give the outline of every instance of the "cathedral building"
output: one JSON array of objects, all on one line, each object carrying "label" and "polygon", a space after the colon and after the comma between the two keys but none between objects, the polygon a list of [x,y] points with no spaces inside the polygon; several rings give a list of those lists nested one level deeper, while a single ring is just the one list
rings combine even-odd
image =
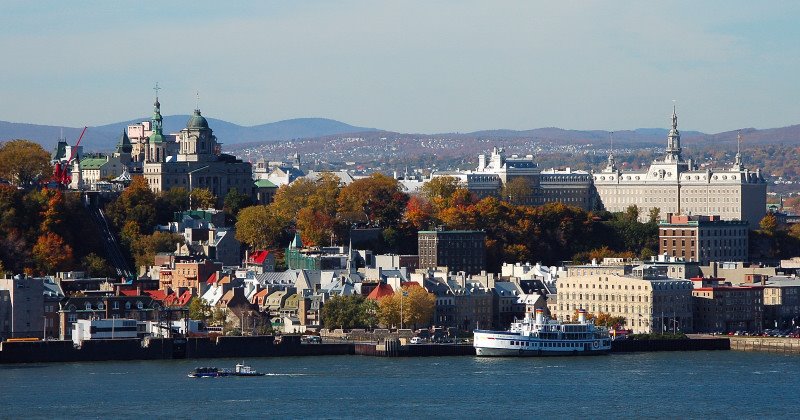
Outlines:
[{"label": "cathedral building", "polygon": [[759,169],[751,170],[743,165],[741,153],[737,150],[734,164],[727,168],[698,169],[691,159],[685,161],[681,154],[680,133],[677,127],[677,115],[673,108],[671,129],[669,133],[664,158],[655,160],[646,171],[622,171],[616,165],[613,152],[609,155],[607,167],[600,172],[593,174],[593,180],[602,206],[610,212],[621,212],[635,204],[640,210],[640,221],[647,221],[651,210],[657,208],[662,221],[670,214],[699,215],[718,215],[723,220],[739,220],[749,222],[750,229],[757,227],[766,210],[766,183]]},{"label": "cathedral building", "polygon": [[221,153],[221,146],[200,110],[195,110],[184,128],[175,136],[165,136],[162,131],[162,118],[158,98],[156,98],[154,114],[149,126],[150,135],[145,139],[138,139],[139,149],[133,148],[143,160],[143,174],[153,192],[158,192],[180,187],[190,191],[195,188],[205,188],[215,195],[220,203],[232,189],[252,197],[255,189],[252,177],[252,168],[250,162],[243,162],[231,155]]}]

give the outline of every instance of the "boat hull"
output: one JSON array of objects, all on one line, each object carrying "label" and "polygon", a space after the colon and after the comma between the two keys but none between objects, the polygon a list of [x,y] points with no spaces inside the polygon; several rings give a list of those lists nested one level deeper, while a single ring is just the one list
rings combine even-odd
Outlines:
[{"label": "boat hull", "polygon": [[487,357],[555,357],[578,356],[603,355],[609,353],[609,350],[600,350],[578,351],[579,350],[565,351],[535,350],[530,350],[503,348],[476,347],[476,356]]}]

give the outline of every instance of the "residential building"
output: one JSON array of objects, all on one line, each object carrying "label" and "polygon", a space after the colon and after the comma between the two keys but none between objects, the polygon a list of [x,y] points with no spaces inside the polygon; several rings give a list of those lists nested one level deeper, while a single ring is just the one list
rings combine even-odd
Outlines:
[{"label": "residential building", "polygon": [[0,279],[0,339],[29,337],[34,338],[46,338],[45,334],[44,287],[44,279],[27,277],[23,273],[10,278]]},{"label": "residential building", "polygon": [[673,108],[671,129],[668,136],[665,158],[656,160],[644,171],[623,171],[617,167],[613,153],[609,155],[607,167],[600,172],[593,174],[593,179],[602,207],[611,212],[622,212],[634,204],[640,209],[640,221],[647,222],[651,210],[656,208],[662,220],[669,214],[720,215],[722,220],[739,220],[748,222],[750,230],[756,227],[766,211],[766,183],[759,168],[754,171],[744,166],[741,153],[737,152],[734,163],[731,167],[718,169],[698,168],[692,160],[683,160],[680,133],[677,128],[677,115]]},{"label": "residential building", "polygon": [[747,222],[736,220],[722,220],[717,216],[703,216],[667,215],[668,219],[659,223],[659,254],[680,258],[707,266],[711,261],[748,261],[749,233]]},{"label": "residential building", "polygon": [[694,286],[692,291],[695,331],[702,332],[731,332],[738,331],[761,332],[763,327],[764,307],[764,287],[760,285],[742,286],[733,286],[722,279],[696,277],[692,279]]},{"label": "residential building", "polygon": [[61,330],[59,335],[61,340],[72,340],[73,324],[79,320],[102,319],[130,319],[138,321],[156,321],[160,320],[162,309],[161,305],[149,296],[132,296],[121,295],[117,296],[92,296],[70,297],[61,302],[59,312]]},{"label": "residential building", "polygon": [[251,271],[255,274],[260,274],[275,271],[275,253],[267,250],[256,250],[252,252],[245,252],[244,268]]},{"label": "residential building", "polygon": [[666,267],[643,265],[631,269],[630,273],[588,274],[570,274],[558,280],[556,306],[551,308],[551,313],[560,320],[573,320],[576,309],[583,309],[595,314],[604,313],[625,318],[625,327],[637,333],[651,333],[672,330],[686,332],[692,332],[692,283],[688,280],[671,278],[666,275]]},{"label": "residential building", "polygon": [[493,305],[494,311],[492,324],[494,329],[504,330],[509,328],[511,323],[516,319],[521,319],[525,316],[526,303],[525,296],[518,284],[513,282],[498,281],[494,283],[493,294]]},{"label": "residential building", "polygon": [[177,290],[181,288],[188,288],[194,295],[202,295],[207,290],[208,286],[207,281],[211,275],[222,269],[222,264],[218,262],[213,262],[207,259],[197,261],[193,261],[175,262],[173,267],[165,268],[161,268],[159,277],[160,283],[159,288],[162,290]]},{"label": "residential building", "polygon": [[763,288],[764,318],[764,324],[765,328],[777,328],[782,329],[793,328],[800,325],[800,279],[795,277],[777,276],[767,278],[762,282]]},{"label": "residential building", "polygon": [[418,231],[418,242],[419,264],[420,269],[434,269],[438,267],[447,267],[449,272],[464,272],[468,274],[479,273],[486,269],[485,241],[486,233],[482,231],[473,231],[459,230],[453,231],[436,230],[432,231]]}]

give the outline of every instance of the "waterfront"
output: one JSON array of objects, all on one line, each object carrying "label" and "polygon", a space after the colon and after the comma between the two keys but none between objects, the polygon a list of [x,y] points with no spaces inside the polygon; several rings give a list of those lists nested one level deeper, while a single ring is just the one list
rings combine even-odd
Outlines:
[{"label": "waterfront", "polygon": [[791,393],[800,387],[800,357],[772,354],[720,351],[643,353],[574,358],[480,358],[470,357],[382,358],[351,356],[264,358],[252,358],[245,361],[268,376],[255,378],[190,379],[185,375],[196,366],[231,367],[242,360],[230,359],[7,365],[0,367],[0,418],[138,418],[142,417],[197,418],[228,416],[256,418],[441,417],[487,418],[576,417],[798,417],[800,409]]}]

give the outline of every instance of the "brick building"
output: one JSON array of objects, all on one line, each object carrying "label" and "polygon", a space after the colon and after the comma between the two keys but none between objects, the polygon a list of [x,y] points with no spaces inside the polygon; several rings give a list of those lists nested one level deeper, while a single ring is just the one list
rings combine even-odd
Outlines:
[{"label": "brick building", "polygon": [[446,266],[450,272],[458,272],[462,271],[468,274],[475,274],[485,270],[486,261],[485,250],[485,241],[486,233],[482,231],[466,231],[462,230],[452,231],[435,230],[418,232],[419,269],[433,269]]},{"label": "brick building", "polygon": [[659,222],[659,254],[672,257],[683,258],[687,261],[695,261],[702,265],[706,265],[714,261],[748,261],[748,223],[744,221],[723,221],[717,216],[703,216],[669,215],[667,221]]}]

